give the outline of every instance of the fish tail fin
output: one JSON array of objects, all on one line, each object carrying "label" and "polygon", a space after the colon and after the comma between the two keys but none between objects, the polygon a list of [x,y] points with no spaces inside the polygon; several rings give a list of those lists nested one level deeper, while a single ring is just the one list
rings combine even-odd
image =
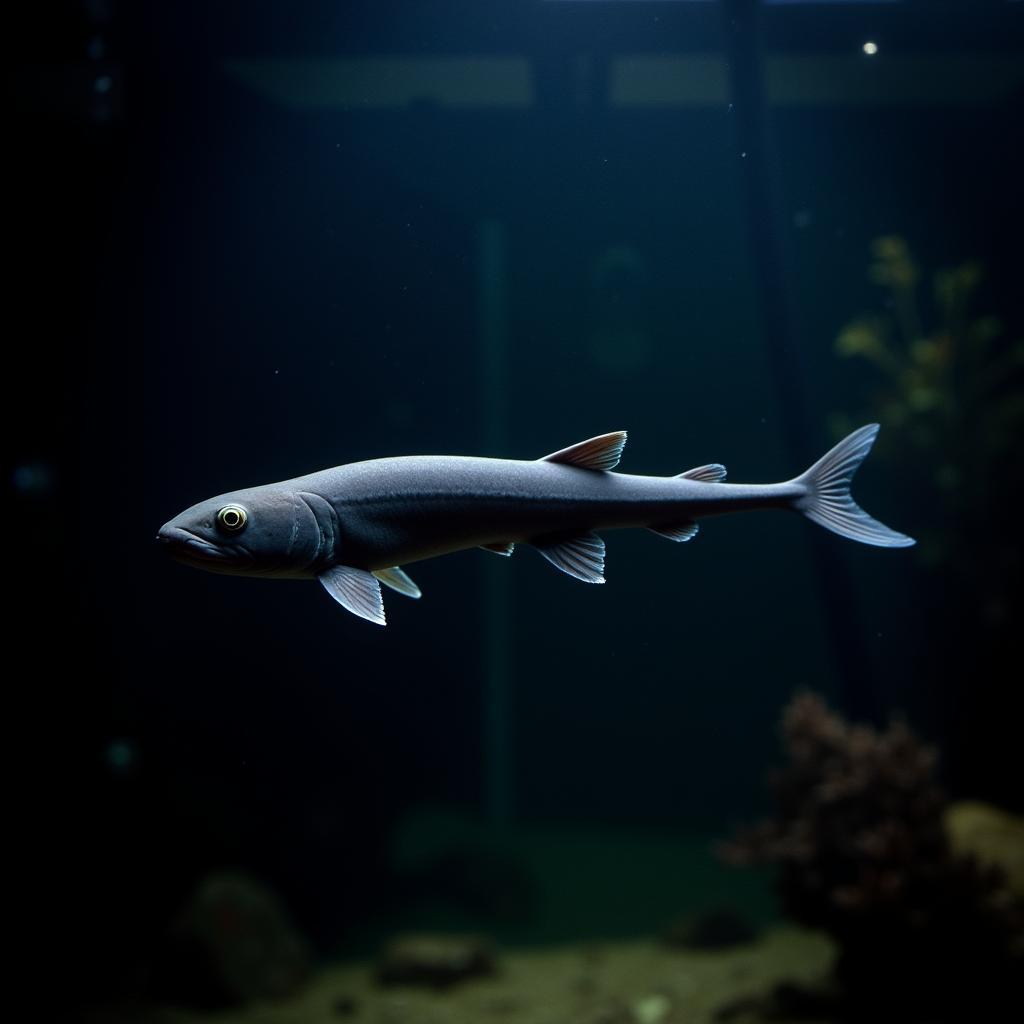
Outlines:
[{"label": "fish tail fin", "polygon": [[857,469],[870,451],[879,430],[879,424],[868,424],[850,434],[794,481],[804,486],[804,493],[795,500],[794,506],[811,520],[837,534],[862,543],[883,547],[906,547],[915,544],[915,539],[892,530],[870,516],[853,501],[850,489],[851,481]]}]

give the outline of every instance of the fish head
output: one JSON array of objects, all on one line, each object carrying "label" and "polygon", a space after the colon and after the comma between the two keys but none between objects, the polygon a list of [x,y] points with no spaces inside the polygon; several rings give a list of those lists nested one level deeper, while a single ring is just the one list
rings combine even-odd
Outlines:
[{"label": "fish head", "polygon": [[161,527],[156,539],[177,561],[209,571],[236,575],[303,576],[313,575],[312,567],[321,554],[324,536],[310,502],[291,490],[270,486],[222,494],[191,506]]}]

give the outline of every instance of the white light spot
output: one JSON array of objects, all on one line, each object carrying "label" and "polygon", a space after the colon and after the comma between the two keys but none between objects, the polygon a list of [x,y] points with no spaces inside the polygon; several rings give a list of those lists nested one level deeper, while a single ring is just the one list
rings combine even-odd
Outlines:
[{"label": "white light spot", "polygon": [[878,47],[876,43],[872,41],[866,41],[862,47],[863,52],[867,55],[871,56],[877,54],[878,50]]}]

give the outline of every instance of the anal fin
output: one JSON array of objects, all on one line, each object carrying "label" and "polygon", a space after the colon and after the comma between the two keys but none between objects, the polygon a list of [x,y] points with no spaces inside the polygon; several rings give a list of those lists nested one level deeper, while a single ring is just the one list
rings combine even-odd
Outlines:
[{"label": "anal fin", "polygon": [[485,550],[507,557],[512,555],[515,547],[514,542],[495,542],[482,545],[480,547]]},{"label": "anal fin", "polygon": [[697,523],[691,520],[681,522],[647,527],[650,531],[675,542],[684,542],[693,539],[699,531],[699,527]]},{"label": "anal fin", "polygon": [[593,583],[604,583],[604,568],[605,546],[601,538],[589,531],[578,535],[537,538],[531,542],[546,559],[558,569],[584,582]]}]

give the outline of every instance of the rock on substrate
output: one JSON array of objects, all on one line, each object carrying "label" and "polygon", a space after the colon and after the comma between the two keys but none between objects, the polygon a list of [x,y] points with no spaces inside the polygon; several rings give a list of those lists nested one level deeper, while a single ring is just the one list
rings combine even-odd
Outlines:
[{"label": "rock on substrate", "polygon": [[377,980],[384,985],[409,985],[436,988],[445,988],[469,978],[491,975],[496,971],[496,961],[492,943],[486,937],[436,934],[416,934],[397,937],[385,949],[377,968]]},{"label": "rock on substrate", "polygon": [[1009,887],[1019,899],[1024,899],[1024,819],[982,802],[962,801],[947,806],[944,815],[944,824],[955,853],[964,856],[973,856],[983,865],[997,867],[1005,873]]},{"label": "rock on substrate", "polygon": [[709,910],[694,917],[682,917],[673,922],[665,931],[662,937],[665,944],[673,947],[710,950],[725,949],[754,942],[758,937],[758,929],[738,912],[728,906]]}]

